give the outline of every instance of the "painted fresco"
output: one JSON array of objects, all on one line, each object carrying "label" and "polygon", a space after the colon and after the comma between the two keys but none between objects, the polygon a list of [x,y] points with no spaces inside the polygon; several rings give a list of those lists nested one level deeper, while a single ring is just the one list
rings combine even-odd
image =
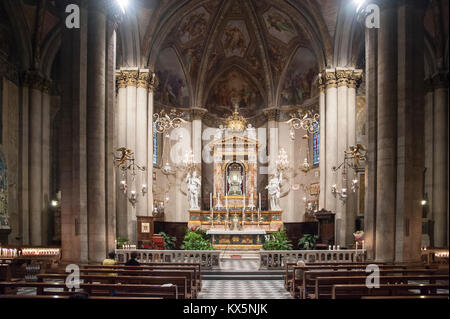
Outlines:
[{"label": "painted fresco", "polygon": [[183,19],[178,30],[178,36],[182,44],[184,44],[200,37],[204,37],[208,30],[208,22],[210,18],[210,14],[206,10],[204,7],[200,7],[187,16]]},{"label": "painted fresco", "polygon": [[312,54],[310,50],[304,48],[300,48],[297,52],[288,68],[281,92],[281,106],[293,106],[302,104],[306,100],[310,98],[314,79],[318,72],[317,62],[314,55]]},{"label": "painted fresco", "polygon": [[268,32],[274,37],[287,44],[297,35],[297,33],[293,24],[289,17],[280,11],[272,7],[266,12],[263,16]]},{"label": "painted fresco", "polygon": [[175,107],[189,107],[190,105],[189,89],[180,63],[178,57],[172,48],[166,48],[161,52],[156,65],[156,73],[160,83],[155,95],[155,100],[165,105]]},{"label": "painted fresco", "polygon": [[226,57],[236,56],[240,57],[244,57],[249,44],[250,40],[249,34],[244,21],[229,21],[224,30],[224,33],[222,39],[222,43],[225,53]]},{"label": "painted fresco", "polygon": [[250,110],[258,108],[262,103],[262,99],[258,89],[257,88],[248,77],[238,70],[234,69],[220,76],[216,81],[209,93],[209,97],[207,101],[207,107],[212,110],[216,111],[222,108],[225,114],[231,112],[232,106],[232,99],[237,99],[240,108],[245,109],[250,109]]}]

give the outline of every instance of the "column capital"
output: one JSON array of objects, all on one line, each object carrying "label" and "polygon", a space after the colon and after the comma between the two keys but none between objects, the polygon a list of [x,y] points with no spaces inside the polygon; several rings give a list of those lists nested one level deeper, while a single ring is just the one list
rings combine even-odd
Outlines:
[{"label": "column capital", "polygon": [[324,81],[326,88],[326,89],[333,88],[337,88],[337,84],[336,71],[333,69],[328,69],[323,72]]},{"label": "column capital", "polygon": [[121,71],[117,71],[116,74],[116,80],[118,89],[126,88],[127,86],[127,81],[125,74]]},{"label": "column capital", "polygon": [[362,78],[363,74],[363,70],[357,69],[356,70],[352,70],[352,71],[349,77],[349,88],[353,88],[354,89],[360,85]]},{"label": "column capital", "polygon": [[149,83],[150,73],[147,71],[139,71],[137,79],[137,87],[140,88],[148,89]]},{"label": "column capital", "polygon": [[343,87],[343,86],[347,87],[349,83],[349,80],[353,71],[345,68],[337,68],[336,71],[336,75],[337,83],[338,87]]},{"label": "column capital", "polygon": [[33,70],[32,70],[24,73],[23,72],[22,81],[22,85],[37,90],[44,91],[49,94],[51,86],[51,81],[47,79],[38,72]]},{"label": "column capital", "polygon": [[192,120],[202,120],[205,115],[208,111],[206,109],[202,108],[191,108],[190,111],[191,116]]},{"label": "column capital", "polygon": [[265,115],[268,119],[270,121],[278,121],[278,120],[280,113],[280,109],[278,108],[267,108],[269,109],[264,109],[263,111]]}]

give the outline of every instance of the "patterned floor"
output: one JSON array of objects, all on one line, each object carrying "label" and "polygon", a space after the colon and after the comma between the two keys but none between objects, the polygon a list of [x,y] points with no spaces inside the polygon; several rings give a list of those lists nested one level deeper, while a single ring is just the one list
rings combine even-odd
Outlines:
[{"label": "patterned floor", "polygon": [[237,259],[222,259],[220,262],[221,270],[226,271],[258,271],[259,267],[259,260]]},{"label": "patterned floor", "polygon": [[283,281],[273,280],[205,280],[203,283],[202,290],[197,299],[292,299],[291,295],[285,290]]}]

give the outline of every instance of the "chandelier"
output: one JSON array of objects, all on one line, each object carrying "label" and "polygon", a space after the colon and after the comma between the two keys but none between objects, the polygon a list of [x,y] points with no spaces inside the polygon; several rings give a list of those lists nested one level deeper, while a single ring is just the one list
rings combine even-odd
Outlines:
[{"label": "chandelier", "polygon": [[168,115],[164,109],[159,113],[157,113],[153,114],[153,118],[155,127],[157,133],[162,133],[167,132],[169,129],[174,128],[172,129],[180,128],[183,123],[187,122],[182,118],[183,114],[181,113],[177,113],[176,109],[172,109]]},{"label": "chandelier", "polygon": [[311,111],[306,111],[298,110],[298,111],[290,114],[291,119],[284,123],[291,124],[290,135],[291,139],[295,141],[295,130],[302,129],[306,131],[307,133],[314,134],[318,132],[320,127],[320,115]]},{"label": "chandelier", "polygon": [[[349,151],[344,151],[345,155],[343,163],[336,167],[331,168],[335,173],[341,169],[342,169],[341,179],[341,183],[342,187],[339,191],[337,185],[333,185],[331,188],[331,192],[336,196],[339,196],[339,200],[345,201],[348,197],[348,187],[347,189],[348,181],[348,168],[353,169],[356,173],[360,166],[360,162],[367,159],[365,147],[360,144],[355,145],[357,146],[350,146]],[[352,180],[350,188],[351,192],[354,193],[359,189],[359,182],[356,178]]]},{"label": "chandelier", "polygon": [[[147,167],[137,165],[135,162],[134,152],[124,147],[119,148],[115,151],[120,152],[121,156],[115,156],[114,162],[121,173],[120,190],[127,198],[132,205],[135,209],[138,199],[137,190],[132,186],[135,186],[135,182],[138,172],[145,172]],[[144,196],[148,193],[146,183],[141,185],[140,193]],[[129,186],[127,182],[127,175],[130,175],[132,188],[129,192]]]}]

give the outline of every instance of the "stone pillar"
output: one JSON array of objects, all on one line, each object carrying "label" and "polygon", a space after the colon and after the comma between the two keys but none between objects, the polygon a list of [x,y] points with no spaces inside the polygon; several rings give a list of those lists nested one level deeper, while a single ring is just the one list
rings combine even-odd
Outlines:
[{"label": "stone pillar", "polygon": [[422,210],[421,201],[423,197],[424,145],[424,91],[423,87],[424,73],[424,17],[425,7],[422,0],[398,2],[398,32],[397,36],[398,40],[397,50],[398,62],[397,97],[398,101],[397,128],[397,175],[396,192],[397,196],[395,213],[396,213],[395,225],[396,229],[395,248],[395,262],[420,262],[421,258],[422,226]]},{"label": "stone pillar", "polygon": [[[139,73],[137,68],[129,68],[124,71],[127,75],[127,101],[126,112],[127,116],[126,139],[126,147],[135,152],[136,150],[136,137],[137,101],[137,82]],[[137,242],[137,235],[136,231],[137,227],[136,208],[133,207],[132,204],[127,201],[127,237],[132,242]],[[136,184],[133,184],[132,178],[129,173],[127,176],[127,184],[129,189],[136,189],[137,192]]]},{"label": "stone pillar", "polygon": [[[123,147],[127,147],[127,76],[123,71],[116,72],[118,93],[117,101],[117,123],[116,127],[117,133],[117,140],[116,149]],[[127,238],[128,234],[127,223],[128,225],[127,210],[127,198],[123,194],[121,190],[117,186],[116,195],[116,212],[117,234],[118,237]],[[116,184],[119,185],[123,179],[122,173],[116,172]]]},{"label": "stone pillar", "polygon": [[376,201],[377,179],[377,138],[378,90],[378,49],[378,30],[374,29],[366,29],[366,92],[367,114],[367,133],[368,137],[367,154],[365,181],[365,187],[366,191],[365,198],[364,227],[364,233],[365,246],[367,250],[367,258],[372,261],[375,257],[376,231]]},{"label": "stone pillar", "polygon": [[[198,176],[202,176],[202,122],[203,116],[207,113],[206,109],[199,108],[195,108],[191,110],[192,120],[192,142],[191,142],[193,150],[195,169],[197,172]],[[199,194],[199,207],[202,208],[203,206],[202,198],[203,191],[201,190]]]},{"label": "stone pillar", "polygon": [[278,126],[278,120],[280,111],[277,108],[265,109],[264,112],[268,119],[268,144],[269,162],[268,171],[269,179],[275,174],[277,169],[276,166],[276,161],[278,156],[279,148],[278,133],[279,135]]},{"label": "stone pillar", "polygon": [[[337,173],[332,171],[332,168],[338,166],[338,96],[336,76],[335,70],[326,70],[324,74],[326,82],[326,119],[325,123],[320,123],[325,126],[326,133],[325,138],[326,167],[325,204],[325,209],[337,213],[337,198],[332,194],[331,190],[333,185],[337,185]],[[336,229],[341,227],[336,216]],[[337,236],[337,232],[335,232],[335,237]],[[324,139],[322,136],[322,142]]]},{"label": "stone pillar", "polygon": [[[136,129],[136,141],[135,158],[138,165],[147,167],[148,160],[147,162],[148,150],[147,152],[148,143],[147,139],[149,134],[147,133],[148,127],[148,117],[147,113],[148,109],[148,92],[149,70],[140,70],[138,77],[137,88]],[[144,198],[140,197],[136,207],[136,216],[148,216],[148,201]],[[147,174],[139,174],[136,178],[136,190],[140,195],[143,185],[146,185],[148,191]],[[136,232],[135,228],[134,232]]]},{"label": "stone pillar", "polygon": [[99,262],[105,258],[107,252],[106,247],[106,233],[105,235],[106,224],[105,163],[106,157],[105,148],[105,133],[106,129],[105,124],[105,66],[106,58],[105,54],[106,44],[106,15],[102,8],[96,3],[89,7],[88,24],[88,50],[87,67],[89,71],[87,79],[87,128],[86,132],[87,144],[87,197],[88,216],[89,256],[89,260]]},{"label": "stone pillar", "polygon": [[63,261],[67,263],[88,263],[87,189],[86,120],[87,66],[87,38],[88,16],[86,7],[81,1],[67,0],[65,4],[74,3],[80,4],[80,29],[62,29],[61,58],[62,73],[66,75],[62,77],[61,110],[62,114],[61,133],[59,138],[60,150],[59,158],[60,168],[60,182],[62,194],[61,203],[61,240],[63,255]]},{"label": "stone pillar", "polygon": [[[350,129],[348,126],[348,87],[349,79],[347,69],[341,68],[336,68],[336,75],[338,88],[337,91],[337,120],[335,124],[337,128],[337,165],[344,162],[345,157],[345,153],[348,149],[348,130]],[[346,246],[346,235],[348,220],[348,216],[347,205],[352,196],[348,187],[351,176],[350,170],[348,170],[348,180],[344,181],[341,175],[342,171],[337,171],[337,181],[338,189],[347,189],[347,193],[349,196],[346,201],[337,200],[336,207],[336,214],[335,218],[336,224],[336,245]],[[346,182],[346,185],[341,184]]]},{"label": "stone pillar", "polygon": [[30,88],[30,105],[29,122],[30,126],[29,131],[29,194],[30,216],[30,244],[34,246],[39,246],[43,244],[42,239],[42,79],[36,74],[29,74]]},{"label": "stone pillar", "polygon": [[327,191],[326,187],[327,183],[327,170],[326,161],[327,157],[326,148],[326,117],[327,119],[326,110],[325,79],[324,74],[319,74],[319,84],[320,94],[319,98],[320,120],[320,142],[319,146],[320,166],[320,186],[319,205],[319,209],[326,208],[326,197]]},{"label": "stone pillar", "polygon": [[[422,221],[428,223],[433,220],[432,214],[433,210],[433,172],[434,150],[434,91],[431,80],[426,80],[424,84],[426,90],[424,108],[424,135],[425,169],[424,194],[429,202],[425,206],[427,217]],[[433,246],[432,237],[432,230],[428,228],[428,234],[422,234],[422,246],[428,247]]]},{"label": "stone pillar", "polygon": [[29,141],[30,136],[29,131],[30,128],[29,123],[29,118],[30,114],[29,110],[30,88],[28,82],[24,81],[22,88],[21,112],[20,149],[21,154],[20,161],[20,169],[21,175],[19,186],[19,210],[22,214],[21,219],[22,245],[30,245],[30,230],[29,193]]},{"label": "stone pillar", "polygon": [[51,170],[50,155],[51,144],[50,137],[51,124],[50,105],[50,84],[46,80],[43,85],[42,98],[42,198],[41,202],[42,226],[42,245],[48,245],[50,239],[49,236],[49,209],[51,198],[50,181]]},{"label": "stone pillar", "polygon": [[433,201],[434,237],[434,243],[435,247],[449,247],[448,230],[449,217],[448,204],[448,101],[448,73],[440,73],[435,76],[434,81],[434,148],[433,171]]},{"label": "stone pillar", "polygon": [[115,248],[116,232],[116,195],[117,188],[115,164],[111,158],[115,152],[115,146],[117,142],[115,129],[116,125],[116,81],[115,77],[116,63],[116,33],[117,21],[109,15],[107,20],[106,43],[106,155],[106,210],[107,214],[106,227],[107,250],[112,252]]},{"label": "stone pillar", "polygon": [[148,153],[147,158],[147,175],[148,191],[147,198],[148,216],[152,216],[153,212],[153,175],[153,123],[154,101],[154,91],[158,83],[154,72],[151,72],[151,76],[148,83],[148,96],[147,103],[148,101],[147,112],[147,118],[148,116],[147,125],[147,141],[148,145],[147,150]]},{"label": "stone pillar", "polygon": [[396,158],[397,142],[396,138],[397,130],[397,48],[397,18],[396,2],[386,2],[381,3],[380,14],[380,29],[378,29],[378,123],[377,168],[376,235],[378,244],[376,246],[376,260],[382,262],[393,262],[395,254],[395,220],[396,186],[397,182],[396,175]]}]

